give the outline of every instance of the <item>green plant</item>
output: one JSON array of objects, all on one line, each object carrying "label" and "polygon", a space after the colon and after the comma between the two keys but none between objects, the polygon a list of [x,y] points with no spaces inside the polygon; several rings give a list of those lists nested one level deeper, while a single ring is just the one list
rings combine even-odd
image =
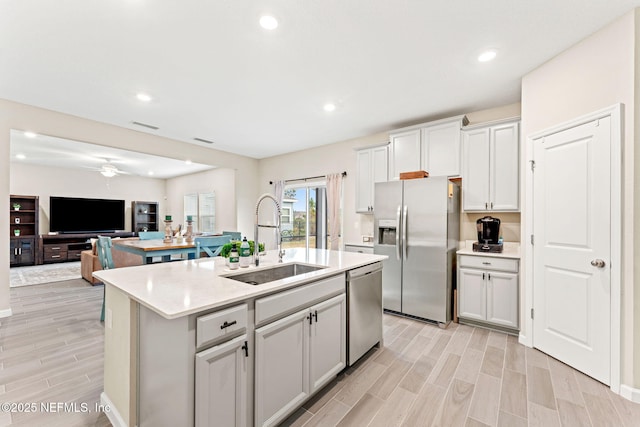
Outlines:
[{"label": "green plant", "polygon": [[13,203],[13,208],[16,209],[20,209],[21,205],[18,203]]},{"label": "green plant", "polygon": [[[237,244],[236,245],[236,249],[240,249],[241,240],[236,240],[238,241],[232,241],[223,245],[222,250],[221,248],[220,256],[227,258],[229,257],[229,254],[232,248],[233,243]],[[253,240],[249,240],[248,242],[250,247],[250,252],[252,256],[254,252],[254,247],[255,245]],[[264,251],[264,244],[260,242],[259,246],[259,250],[260,252]]]}]

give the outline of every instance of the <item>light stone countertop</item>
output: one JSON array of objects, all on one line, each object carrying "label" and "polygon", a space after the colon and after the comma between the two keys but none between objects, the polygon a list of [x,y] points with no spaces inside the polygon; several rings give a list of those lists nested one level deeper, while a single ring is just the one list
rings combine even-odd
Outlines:
[{"label": "light stone countertop", "polygon": [[386,259],[387,256],[338,251],[311,249],[287,249],[283,261],[326,266],[327,268],[259,285],[251,285],[221,276],[252,271],[277,266],[277,251],[268,251],[265,256],[260,256],[260,267],[252,266],[231,271],[225,264],[225,259],[220,257],[170,262],[97,271],[92,275],[108,285],[116,287],[132,299],[168,319],[173,319],[280,291]]},{"label": "light stone countertop", "polygon": [[352,246],[369,248],[373,248],[373,242],[363,242],[357,243],[347,242],[346,241],[345,246]]},{"label": "light stone countertop", "polygon": [[520,242],[504,242],[503,253],[477,252],[473,251],[472,246],[474,241],[469,240],[463,243],[460,248],[456,253],[460,255],[471,255],[480,256],[495,257],[521,259],[520,250]]}]

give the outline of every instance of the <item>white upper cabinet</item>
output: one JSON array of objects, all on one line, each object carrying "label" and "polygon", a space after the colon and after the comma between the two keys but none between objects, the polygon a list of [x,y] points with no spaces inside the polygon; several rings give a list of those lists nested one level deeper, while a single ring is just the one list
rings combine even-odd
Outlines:
[{"label": "white upper cabinet", "polygon": [[409,172],[423,170],[428,172],[430,176],[460,176],[461,127],[469,122],[464,115],[450,118],[422,124],[399,130],[390,134],[389,163],[389,180],[398,180],[401,172]]},{"label": "white upper cabinet", "polygon": [[374,185],[378,182],[386,182],[388,178],[388,145],[358,150],[357,155],[356,201],[356,212],[372,214],[374,209]]},{"label": "white upper cabinet", "polygon": [[416,171],[421,170],[420,160],[421,162],[421,130],[419,128],[390,134],[389,159],[389,178],[392,180],[399,180],[399,173],[404,172]]},{"label": "white upper cabinet", "polygon": [[463,211],[519,211],[519,120],[497,124],[468,128],[463,133],[462,165]]}]

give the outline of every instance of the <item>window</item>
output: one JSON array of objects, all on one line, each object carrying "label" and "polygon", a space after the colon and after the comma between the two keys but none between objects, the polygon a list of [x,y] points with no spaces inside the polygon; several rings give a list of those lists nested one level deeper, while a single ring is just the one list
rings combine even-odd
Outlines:
[{"label": "window", "polygon": [[209,193],[199,193],[189,194],[184,196],[184,223],[186,226],[186,218],[191,215],[193,222],[192,224],[194,232],[198,232],[211,233],[215,232],[215,192]]},{"label": "window", "polygon": [[327,225],[326,202],[326,191],[324,183],[315,183],[286,186],[281,210],[282,242],[282,248],[318,248],[323,249],[327,247]]}]

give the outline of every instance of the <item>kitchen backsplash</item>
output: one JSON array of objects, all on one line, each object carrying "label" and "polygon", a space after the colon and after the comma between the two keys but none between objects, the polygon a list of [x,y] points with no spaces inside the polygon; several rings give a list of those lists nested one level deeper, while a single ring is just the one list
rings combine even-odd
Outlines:
[{"label": "kitchen backsplash", "polygon": [[477,234],[476,223],[477,219],[487,216],[491,216],[501,220],[501,234],[504,240],[510,242],[520,242],[520,230],[521,226],[520,219],[520,213],[502,213],[498,212],[478,213],[462,213],[461,216],[460,241],[470,240],[477,241]]}]

